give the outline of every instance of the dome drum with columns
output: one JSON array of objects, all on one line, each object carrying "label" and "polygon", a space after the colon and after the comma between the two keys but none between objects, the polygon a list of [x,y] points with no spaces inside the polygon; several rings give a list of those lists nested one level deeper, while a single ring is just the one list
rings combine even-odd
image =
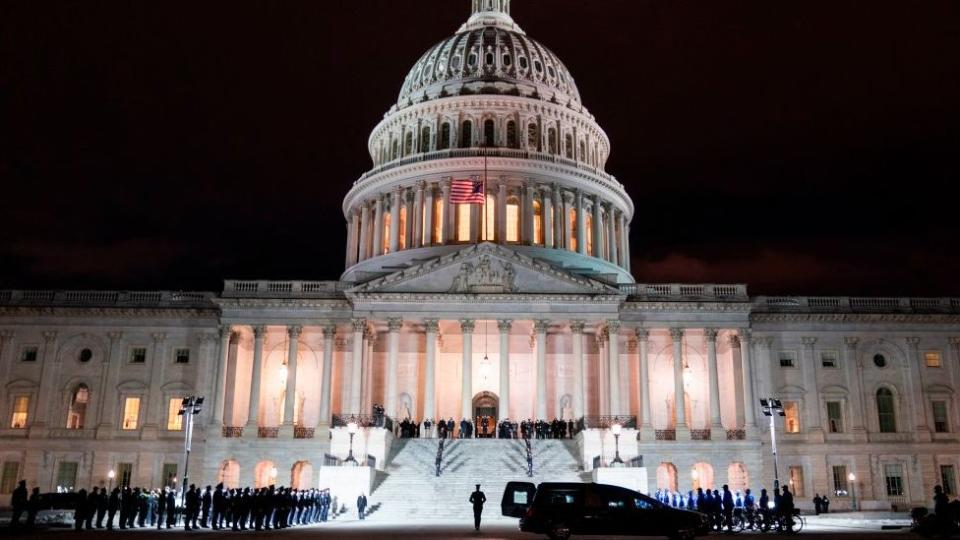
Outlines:
[{"label": "dome drum with columns", "polygon": [[[471,16],[455,35],[430,49],[407,75],[398,102],[372,132],[368,145],[375,168],[356,181],[343,203],[348,232],[345,281],[359,282],[416,264],[421,259],[444,255],[463,245],[483,241],[518,247],[520,251],[570,271],[612,283],[630,283],[628,234],[634,206],[621,183],[602,170],[610,151],[608,137],[582,105],[573,78],[555,55],[523,33],[510,16],[508,0],[479,0],[473,3]],[[450,183],[454,179],[486,179],[486,205],[462,205],[449,202]]]}]

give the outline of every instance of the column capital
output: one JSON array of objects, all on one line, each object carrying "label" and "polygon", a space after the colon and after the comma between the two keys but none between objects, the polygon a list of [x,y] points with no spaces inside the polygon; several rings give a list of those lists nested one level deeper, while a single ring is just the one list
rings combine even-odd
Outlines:
[{"label": "column capital", "polygon": [[737,330],[737,333],[741,343],[744,346],[749,346],[750,342],[752,338],[752,331],[748,328],[742,328]]},{"label": "column capital", "polygon": [[375,344],[377,339],[377,332],[371,327],[367,326],[364,330],[364,335],[365,339],[369,342],[371,346]]},{"label": "column capital", "polygon": [[510,331],[512,326],[513,321],[510,319],[502,319],[497,321],[497,326],[501,333],[506,333]]},{"label": "column capital", "polygon": [[948,343],[952,346],[956,348],[960,347],[960,336],[950,336],[952,337],[948,337]]},{"label": "column capital", "polygon": [[424,319],[423,323],[426,332],[432,332],[436,333],[439,329],[439,321],[436,319]]},{"label": "column capital", "polygon": [[[151,334],[151,337],[155,343],[159,343],[163,342],[166,338],[166,332],[156,332]],[[49,342],[53,338],[48,338],[47,334],[45,331],[44,336]],[[55,332],[53,332],[55,338]]]},{"label": "column capital", "polygon": [[[123,332],[119,331],[113,331],[106,333],[111,342],[111,344],[115,344],[123,337]],[[0,339],[7,337],[0,334]]]},{"label": "column capital", "polygon": [[221,339],[227,338],[228,340],[234,328],[230,325],[220,325],[218,328],[218,332]]},{"label": "column capital", "polygon": [[739,336],[735,334],[731,334],[727,336],[728,341],[728,345],[732,348],[741,348],[741,340]]},{"label": "column capital", "polygon": [[707,342],[711,342],[716,343],[718,334],[718,330],[715,328],[704,328],[704,335]]},{"label": "column capital", "polygon": [[859,344],[860,338],[855,336],[845,336],[843,340],[847,348],[851,350],[856,350]]},{"label": "column capital", "polygon": [[459,320],[462,333],[467,334],[472,334],[474,330],[475,326],[475,321],[472,319],[463,319]]},{"label": "column capital", "polygon": [[756,343],[762,348],[769,349],[772,345],[774,338],[771,336],[759,336],[755,338]]},{"label": "column capital", "polygon": [[53,342],[56,338],[57,334],[57,331],[45,331],[41,333],[43,337],[45,341],[45,342],[49,343]]},{"label": "column capital", "polygon": [[365,318],[352,318],[351,322],[354,332],[364,332],[367,326],[367,322]]},{"label": "column capital", "polygon": [[546,333],[548,330],[551,323],[550,320],[539,319],[534,321],[534,329],[536,333]]},{"label": "column capital", "polygon": [[291,325],[287,327],[288,335],[291,339],[295,339],[299,338],[302,332],[302,326],[298,325]]},{"label": "column capital", "polygon": [[334,342],[335,350],[342,352],[347,350],[347,340],[342,337],[335,337]]},{"label": "column capital", "polygon": [[670,329],[670,334],[673,341],[677,342],[683,339],[684,332],[684,328],[675,327]]},{"label": "column capital", "polygon": [[613,319],[606,321],[605,330],[610,334],[617,334],[622,327],[622,323],[618,320]]},{"label": "column capital", "polygon": [[322,325],[321,329],[325,340],[333,338],[336,336],[336,325],[333,323],[327,323]]},{"label": "column capital", "polygon": [[540,190],[544,195],[548,197],[550,196],[553,189],[552,185],[547,184],[543,184],[539,186]]},{"label": "column capital", "polygon": [[426,181],[424,180],[420,180],[416,182],[416,189],[420,191],[423,191],[426,187]]},{"label": "column capital", "polygon": [[570,328],[573,334],[582,334],[584,330],[585,326],[585,320],[572,320],[570,323]]},{"label": "column capital", "polygon": [[251,327],[255,338],[259,338],[261,339],[265,336],[266,332],[266,325],[255,325]]},{"label": "column capital", "polygon": [[9,329],[3,329],[5,330],[0,330],[0,341],[4,341],[10,339],[14,336],[14,331]]},{"label": "column capital", "polygon": [[912,351],[918,350],[919,346],[920,338],[915,336],[905,337],[904,339],[907,344]]},{"label": "column capital", "polygon": [[403,319],[398,317],[387,318],[388,331],[392,333],[400,331],[402,327],[403,323]]},{"label": "column capital", "polygon": [[647,342],[649,339],[649,330],[645,328],[639,327],[634,330],[637,340],[641,342]]},{"label": "column capital", "polygon": [[805,348],[812,349],[815,345],[817,341],[817,337],[811,336],[802,336],[801,339],[802,343]]}]

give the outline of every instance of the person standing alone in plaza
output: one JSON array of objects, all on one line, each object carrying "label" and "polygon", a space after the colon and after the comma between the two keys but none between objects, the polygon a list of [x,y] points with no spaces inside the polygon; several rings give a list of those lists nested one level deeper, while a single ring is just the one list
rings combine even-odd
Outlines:
[{"label": "person standing alone in plaza", "polygon": [[469,501],[473,506],[475,530],[479,531],[483,506],[486,501],[485,494],[480,490],[481,485],[476,483],[476,491],[471,494]]},{"label": "person standing alone in plaza", "polygon": [[364,515],[365,509],[367,505],[367,497],[362,493],[358,496],[357,503],[358,516],[360,520],[364,520],[365,516]]}]

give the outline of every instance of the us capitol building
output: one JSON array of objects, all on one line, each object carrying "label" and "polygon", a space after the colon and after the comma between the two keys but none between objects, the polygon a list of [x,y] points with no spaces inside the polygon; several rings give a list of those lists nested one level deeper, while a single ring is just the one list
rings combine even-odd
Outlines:
[{"label": "us capitol building", "polygon": [[[619,180],[604,171],[611,142],[582,102],[571,72],[550,50],[526,35],[509,14],[510,0],[472,0],[472,14],[454,35],[433,46],[413,65],[391,107],[367,140],[373,167],[350,186],[342,204],[346,225],[345,270],[338,281],[226,281],[222,292],[0,290],[0,429],[1,505],[21,478],[45,491],[104,484],[156,487],[183,481],[185,431],[179,405],[185,396],[206,396],[193,433],[190,483],[313,487],[356,481],[345,469],[370,471],[371,503],[391,504],[389,479],[418,463],[411,445],[426,445],[419,474],[429,483],[437,440],[402,441],[391,428],[366,425],[373,404],[383,404],[388,418],[573,419],[585,427],[572,440],[551,442],[573,467],[537,462],[537,479],[581,478],[611,462],[615,453],[650,472],[640,489],[772,488],[774,473],[768,418],[761,413],[759,398],[781,399],[785,416],[776,417],[780,481],[792,485],[802,506],[816,493],[829,493],[835,508],[889,509],[927,502],[936,483],[956,494],[960,454],[960,298],[751,297],[743,284],[637,284],[630,272],[630,223],[638,208]],[[476,462],[463,485],[525,478],[525,467]],[[458,179],[480,183],[485,204],[457,204],[451,188]],[[519,453],[516,440],[455,441],[473,452]],[[367,467],[343,467],[350,451]],[[353,416],[361,426],[351,438],[345,425]],[[623,428],[618,441],[610,434],[615,423]]]}]

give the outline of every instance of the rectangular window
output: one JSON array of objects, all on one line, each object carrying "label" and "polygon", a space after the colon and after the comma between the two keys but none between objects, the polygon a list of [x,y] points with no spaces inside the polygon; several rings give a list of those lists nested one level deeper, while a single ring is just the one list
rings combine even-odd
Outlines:
[{"label": "rectangular window", "polygon": [[843,432],[843,423],[841,402],[837,401],[829,401],[827,404],[827,414],[830,433],[839,433]]},{"label": "rectangular window", "polygon": [[780,367],[795,367],[795,353],[792,351],[781,351],[779,355],[779,359]]},{"label": "rectangular window", "polygon": [[122,427],[123,430],[134,430],[138,427],[140,407],[140,397],[127,397],[124,401],[124,405]]},{"label": "rectangular window", "polygon": [[847,469],[845,465],[836,465],[832,467],[832,476],[835,496],[846,496],[849,494],[848,489],[848,484]]},{"label": "rectangular window", "polygon": [[954,467],[953,465],[941,465],[940,468],[941,484],[946,494],[951,495],[956,494],[956,477]]},{"label": "rectangular window", "polygon": [[25,346],[21,351],[20,359],[24,362],[36,362],[38,355],[38,348],[35,346]]},{"label": "rectangular window", "polygon": [[145,363],[146,359],[146,348],[139,347],[135,347],[130,350],[130,363]]},{"label": "rectangular window", "polygon": [[884,472],[886,492],[887,496],[902,496],[904,493],[903,487],[902,468],[900,464],[886,464],[884,467]]},{"label": "rectangular window", "polygon": [[822,367],[831,368],[837,367],[837,353],[832,351],[825,351],[821,353],[821,361]]},{"label": "rectangular window", "polygon": [[0,477],[0,494],[11,494],[16,487],[19,474],[19,462],[8,461],[3,463],[2,474]]},{"label": "rectangular window", "polygon": [[28,418],[29,396],[16,396],[14,399],[13,412],[11,420],[11,428],[18,429],[22,429],[26,427]]},{"label": "rectangular window", "polygon": [[183,415],[179,414],[181,408],[182,400],[181,398],[173,398],[169,399],[168,412],[167,431],[177,431],[182,430],[183,424]]},{"label": "rectangular window", "polygon": [[71,490],[76,487],[76,483],[78,466],[78,462],[60,462],[57,470],[56,485],[58,489]]},{"label": "rectangular window", "polygon": [[131,485],[132,478],[133,464],[131,463],[119,463],[117,469],[117,478],[118,486],[122,488]]},{"label": "rectangular window", "polygon": [[788,433],[800,433],[800,415],[798,402],[794,401],[783,401],[783,405],[785,416],[785,431]]},{"label": "rectangular window", "polygon": [[947,401],[933,401],[932,404],[933,417],[934,421],[935,432],[940,433],[944,433],[949,432],[949,426],[947,408]]},{"label": "rectangular window", "polygon": [[179,364],[189,363],[190,359],[190,349],[186,348],[177,348],[175,351],[175,363],[181,363]]},{"label": "rectangular window", "polygon": [[803,467],[801,466],[791,466],[789,469],[789,480],[791,488],[792,488],[794,497],[805,497]]},{"label": "rectangular window", "polygon": [[177,463],[164,463],[162,469],[162,474],[161,483],[166,487],[176,488],[177,479]]},{"label": "rectangular window", "polygon": [[942,367],[942,357],[940,351],[928,351],[924,353],[925,363],[926,367],[934,368],[938,368]]},{"label": "rectangular window", "polygon": [[507,242],[519,242],[520,220],[520,215],[519,204],[515,203],[507,203],[505,206],[505,215],[506,221],[505,225],[506,229],[506,238]]}]

